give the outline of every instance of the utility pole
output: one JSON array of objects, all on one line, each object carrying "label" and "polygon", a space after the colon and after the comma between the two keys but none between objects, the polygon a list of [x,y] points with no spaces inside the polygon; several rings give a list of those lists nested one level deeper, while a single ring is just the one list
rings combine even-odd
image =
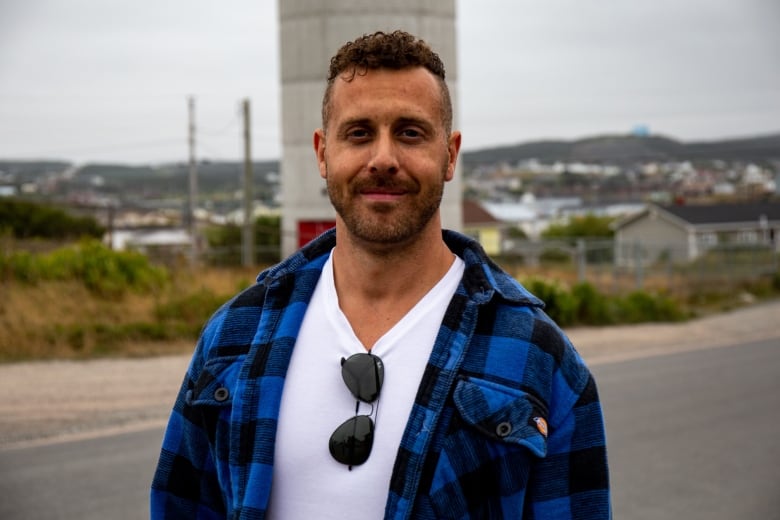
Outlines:
[{"label": "utility pole", "polygon": [[242,265],[245,267],[250,267],[254,265],[254,221],[252,207],[253,200],[252,179],[251,138],[250,100],[247,98],[243,100],[244,142],[244,162],[243,185],[243,207],[244,219],[242,231]]},{"label": "utility pole", "polygon": [[197,166],[195,152],[195,100],[193,96],[189,96],[188,101],[189,124],[188,129],[189,161],[189,191],[187,215],[187,223],[191,241],[190,260],[192,266],[196,265],[198,260],[198,242],[195,212],[196,208],[198,195]]}]

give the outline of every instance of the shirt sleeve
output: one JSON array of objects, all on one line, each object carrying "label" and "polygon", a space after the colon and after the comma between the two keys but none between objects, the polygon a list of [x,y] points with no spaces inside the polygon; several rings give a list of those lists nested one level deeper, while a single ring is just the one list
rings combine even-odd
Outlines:
[{"label": "shirt sleeve", "polygon": [[215,418],[209,411],[193,405],[193,395],[204,371],[206,341],[201,337],[175,402],[164,436],[160,456],[152,484],[150,501],[151,519],[226,519],[225,500],[218,476],[214,445],[216,422]]}]

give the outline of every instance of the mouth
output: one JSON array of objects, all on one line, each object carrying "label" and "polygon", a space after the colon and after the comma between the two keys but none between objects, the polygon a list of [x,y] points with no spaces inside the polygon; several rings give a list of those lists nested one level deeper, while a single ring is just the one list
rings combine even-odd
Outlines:
[{"label": "mouth", "polygon": [[407,197],[416,193],[419,191],[418,186],[410,179],[401,178],[400,176],[371,175],[357,179],[353,182],[352,189],[354,196],[358,197],[368,203],[383,205],[394,205],[399,203]]},{"label": "mouth", "polygon": [[360,186],[358,190],[359,195],[368,200],[379,201],[395,201],[409,193],[409,189],[403,186],[371,183],[373,184]]},{"label": "mouth", "polygon": [[407,193],[407,191],[403,189],[398,188],[394,189],[382,188],[364,188],[358,192],[363,196],[373,198],[389,198],[389,199],[401,197]]}]

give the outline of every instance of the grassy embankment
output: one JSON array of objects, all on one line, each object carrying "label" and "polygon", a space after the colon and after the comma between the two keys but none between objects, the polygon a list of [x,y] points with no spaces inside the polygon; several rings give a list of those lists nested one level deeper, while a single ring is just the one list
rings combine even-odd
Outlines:
[{"label": "grassy embankment", "polygon": [[64,247],[48,253],[34,254],[22,252],[0,255],[0,362],[35,359],[64,359],[119,355],[124,356],[159,355],[191,351],[198,334],[206,319],[233,294],[253,281],[256,271],[208,269],[194,271],[184,267],[171,269],[153,265],[141,254],[111,251],[94,241]]},{"label": "grassy embankment", "polygon": [[[133,253],[111,251],[93,240],[63,247],[47,253],[0,252],[0,362],[39,359],[80,359],[104,356],[148,356],[190,352],[205,321],[228,298],[251,283],[259,269],[165,268],[151,264],[146,257]],[[592,285],[574,283],[571,270],[530,272],[525,269],[519,276],[528,289],[546,301],[548,313],[563,326],[612,324],[684,320],[705,307],[712,309],[723,305],[724,296],[733,302],[734,288],[726,288],[727,294],[697,292],[673,296],[662,290],[626,291],[613,295],[602,292]],[[761,296],[780,294],[780,274],[743,289]]]}]

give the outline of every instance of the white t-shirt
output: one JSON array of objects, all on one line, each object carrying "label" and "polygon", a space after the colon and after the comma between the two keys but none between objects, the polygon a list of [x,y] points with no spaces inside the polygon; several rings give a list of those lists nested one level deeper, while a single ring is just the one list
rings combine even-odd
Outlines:
[{"label": "white t-shirt", "polygon": [[328,446],[331,434],[342,423],[355,415],[356,399],[347,388],[341,376],[341,359],[356,353],[366,352],[340,308],[334,282],[332,260],[328,259],[306,312],[292,356],[283,391],[276,441],[273,481],[268,514],[271,519],[333,518],[339,520],[377,518],[383,517],[394,462],[419,385],[445,312],[462,276],[465,264],[456,256],[453,264],[443,278],[390,330],[375,343],[371,352],[380,357],[384,363],[385,376],[379,399],[374,406],[361,402],[359,414],[370,415],[375,419],[375,436],[371,454],[364,464],[349,469],[331,457]]}]

